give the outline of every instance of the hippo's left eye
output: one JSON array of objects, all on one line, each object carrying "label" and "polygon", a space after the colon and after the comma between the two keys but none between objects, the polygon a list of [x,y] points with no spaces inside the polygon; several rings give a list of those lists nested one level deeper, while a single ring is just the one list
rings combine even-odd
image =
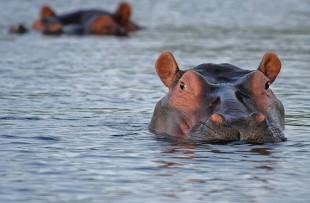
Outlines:
[{"label": "hippo's left eye", "polygon": [[270,85],[272,84],[268,81],[265,85],[265,89],[268,90]]},{"label": "hippo's left eye", "polygon": [[180,84],[180,87],[183,91],[185,89],[185,85],[182,81]]}]

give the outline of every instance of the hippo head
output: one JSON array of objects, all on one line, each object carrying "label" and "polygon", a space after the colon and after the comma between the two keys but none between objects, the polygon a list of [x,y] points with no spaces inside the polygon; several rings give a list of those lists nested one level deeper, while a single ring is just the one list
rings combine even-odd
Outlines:
[{"label": "hippo head", "polygon": [[167,51],[161,54],[156,63],[156,72],[165,86],[169,88],[169,92],[158,102],[154,110],[153,116],[149,127],[152,132],[161,135],[168,135],[183,139],[213,143],[223,143],[237,141],[242,141],[248,143],[258,143],[256,144],[281,142],[286,140],[282,131],[284,128],[284,109],[283,105],[276,97],[269,87],[274,81],[278,74],[281,68],[281,63],[276,54],[270,52],[265,54],[257,70],[246,70],[227,63],[217,64],[205,63],[185,71],[180,70],[172,54]]}]

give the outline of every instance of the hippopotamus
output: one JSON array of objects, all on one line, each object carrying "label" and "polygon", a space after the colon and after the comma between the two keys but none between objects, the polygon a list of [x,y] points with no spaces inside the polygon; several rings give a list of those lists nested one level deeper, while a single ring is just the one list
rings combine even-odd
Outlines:
[{"label": "hippopotamus", "polygon": [[180,70],[174,57],[171,52],[163,52],[159,57],[156,62],[155,68],[158,75],[163,84],[169,89],[168,93],[159,100],[154,109],[153,115],[149,127],[150,131],[161,137],[167,137],[197,142],[218,143],[254,143],[259,144],[286,141],[283,131],[284,129],[284,106],[269,87],[275,80],[281,68],[281,61],[275,53],[271,52],[265,53],[259,65],[257,70],[247,70],[228,63],[217,64],[209,63],[203,63],[191,69],[185,70]]},{"label": "hippopotamus", "polygon": [[[97,9],[79,10],[59,15],[50,7],[46,5],[42,7],[40,11],[40,15],[39,19],[35,20],[32,25],[33,29],[48,35],[58,35],[62,34],[81,35],[91,34],[92,35],[104,35],[127,36],[129,32],[133,32],[141,28],[136,24],[130,20],[131,14],[132,13],[131,6],[127,3],[123,2],[119,4],[119,5],[115,13],[111,13],[103,10]],[[10,28],[10,32],[21,33],[18,29],[13,29],[18,26],[13,26]]]}]

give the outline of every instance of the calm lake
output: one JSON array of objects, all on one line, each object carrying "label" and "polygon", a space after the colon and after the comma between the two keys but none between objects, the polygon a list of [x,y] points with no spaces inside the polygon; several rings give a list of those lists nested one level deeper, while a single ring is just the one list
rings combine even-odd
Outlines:
[{"label": "calm lake", "polygon": [[[189,1],[173,0],[129,0],[133,8],[133,19],[146,28],[126,38],[85,36],[81,37],[70,36],[50,37],[33,32],[23,35],[10,35],[7,31],[9,25],[23,22],[28,28],[39,13],[39,8],[44,4],[49,4],[59,13],[82,8],[103,8],[113,12],[120,1],[102,0],[49,1],[45,0],[1,0],[0,29],[0,203],[19,202],[66,202],[78,203],[91,202],[139,203],[174,202],[202,203],[208,202],[310,202],[310,67],[310,0],[263,0],[243,1],[193,0]],[[165,50],[172,51],[181,68],[187,69],[206,62],[219,63],[227,62],[251,70],[256,69],[266,51],[276,51],[282,62],[282,70],[275,82],[271,87],[286,109],[285,121],[287,142],[261,145],[244,145],[178,144],[156,139],[147,129],[155,104],[167,91],[155,73],[154,64],[160,53]]]}]

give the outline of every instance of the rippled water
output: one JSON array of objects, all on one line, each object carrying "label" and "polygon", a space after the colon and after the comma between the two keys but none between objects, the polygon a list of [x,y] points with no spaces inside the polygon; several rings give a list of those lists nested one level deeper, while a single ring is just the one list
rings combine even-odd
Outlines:
[{"label": "rippled water", "polygon": [[[310,2],[306,0],[291,1],[287,0],[231,1],[204,0],[182,1],[173,0],[161,1],[143,0],[130,1],[134,7],[133,18],[147,28],[126,38],[106,37],[46,37],[34,32],[21,36],[6,34],[9,24],[24,22],[28,27],[38,14],[38,7],[50,1],[28,0],[2,0],[0,19],[0,202],[217,202],[308,202],[310,198],[310,121],[309,92],[310,36]],[[180,66],[186,69],[204,62],[229,62],[244,68],[256,69],[264,53],[269,50],[277,52],[283,63],[282,70],[272,88],[286,107],[286,135],[289,141],[278,144],[254,145],[195,145],[175,144],[155,139],[147,129],[155,103],[167,92],[154,72],[154,61],[163,50],[169,50],[173,52]],[[117,5],[116,1],[85,0],[49,2],[59,12],[80,8],[103,7],[113,11]]]}]

